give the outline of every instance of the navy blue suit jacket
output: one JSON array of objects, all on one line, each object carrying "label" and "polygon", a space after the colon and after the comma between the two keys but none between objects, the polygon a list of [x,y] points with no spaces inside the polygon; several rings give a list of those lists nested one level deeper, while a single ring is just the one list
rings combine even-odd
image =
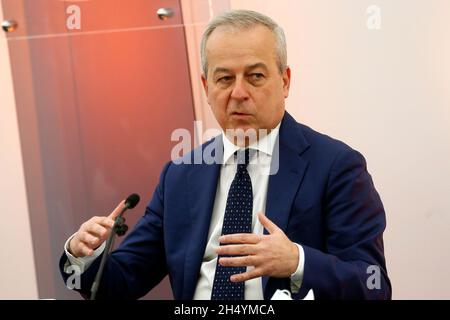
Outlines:
[{"label": "navy blue suit jacket", "polygon": [[[391,297],[391,287],[386,270],[382,236],[386,223],[383,205],[366,168],[366,162],[362,155],[343,143],[314,131],[308,127],[298,123],[286,112],[280,127],[279,140],[279,173],[270,176],[265,214],[293,241],[302,245],[305,253],[304,276],[300,292],[292,296],[300,299],[312,288],[317,299],[385,299]],[[168,274],[175,299],[192,299],[194,294],[205,249],[221,164],[176,164],[169,162],[162,171],[158,185],[144,215],[108,260],[98,294],[98,298],[140,298],[155,286]],[[264,299],[270,299],[276,289],[290,289],[290,278],[262,277]],[[88,294],[100,262],[98,258],[82,276],[80,293]],[[374,269],[369,269],[374,264],[380,271],[380,288],[369,289],[367,282]],[[224,147],[220,136],[200,147],[214,146],[218,151]],[[60,267],[64,280],[69,276],[62,271],[67,258],[63,253],[60,262]],[[183,159],[193,159],[192,152]]]}]

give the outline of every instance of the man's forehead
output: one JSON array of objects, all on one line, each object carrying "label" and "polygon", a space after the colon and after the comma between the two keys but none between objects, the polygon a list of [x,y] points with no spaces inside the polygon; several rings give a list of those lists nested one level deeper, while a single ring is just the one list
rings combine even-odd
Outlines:
[{"label": "man's forehead", "polygon": [[259,67],[270,69],[276,66],[276,43],[275,38],[270,30],[264,26],[256,26],[249,29],[239,30],[236,28],[230,28],[226,26],[222,26],[214,30],[207,42],[205,53],[208,63],[209,72],[216,73],[221,71],[240,70],[246,70]]}]

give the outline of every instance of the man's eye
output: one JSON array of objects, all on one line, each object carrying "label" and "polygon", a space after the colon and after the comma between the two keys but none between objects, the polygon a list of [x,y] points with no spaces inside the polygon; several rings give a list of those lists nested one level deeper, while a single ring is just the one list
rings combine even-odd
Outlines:
[{"label": "man's eye", "polygon": [[226,76],[219,78],[217,81],[219,82],[226,83],[232,80],[232,77],[230,76]]},{"label": "man's eye", "polygon": [[251,77],[251,79],[256,80],[260,80],[264,78],[264,75],[261,73],[254,73],[250,75]]}]

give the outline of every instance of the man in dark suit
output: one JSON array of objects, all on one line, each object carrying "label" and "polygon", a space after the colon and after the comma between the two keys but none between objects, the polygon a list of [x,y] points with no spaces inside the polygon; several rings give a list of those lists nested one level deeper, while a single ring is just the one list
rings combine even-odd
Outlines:
[{"label": "man in dark suit", "polygon": [[[134,229],[108,259],[98,296],[102,298],[138,298],[144,295],[168,274],[175,299],[270,299],[277,289],[287,289],[296,300],[302,298],[312,288],[317,299],[390,299],[391,287],[385,264],[382,235],[386,224],[383,206],[373,184],[362,155],[343,143],[321,134],[295,121],[285,110],[285,100],[289,92],[291,71],[287,64],[285,39],[282,29],[268,17],[252,11],[230,11],[212,20],[204,33],[202,44],[203,85],[210,105],[223,133],[182,158],[171,161],[163,169],[159,183],[143,217],[139,220]],[[69,265],[77,265],[82,274],[80,292],[87,295],[99,266],[103,244],[119,211],[123,206],[123,202],[107,217],[94,217],[82,225],[76,234],[67,241],[60,265],[63,278],[67,281]],[[200,164],[195,161],[199,151],[203,158]],[[209,154],[215,161],[206,161]]]}]

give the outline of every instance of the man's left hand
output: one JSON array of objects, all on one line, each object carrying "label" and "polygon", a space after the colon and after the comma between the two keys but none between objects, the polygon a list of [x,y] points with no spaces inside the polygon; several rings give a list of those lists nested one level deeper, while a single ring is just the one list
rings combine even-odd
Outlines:
[{"label": "man's left hand", "polygon": [[268,276],[281,278],[285,277],[289,277],[296,271],[299,261],[299,254],[297,245],[289,240],[283,231],[279,228],[262,213],[258,213],[259,222],[268,230],[269,235],[261,235],[249,233],[245,233],[224,235],[219,238],[220,243],[228,245],[217,247],[216,252],[220,255],[230,255],[238,257],[221,257],[218,262],[224,266],[253,266],[255,267],[244,273],[234,275],[230,278],[232,282],[240,282],[263,276]]}]

